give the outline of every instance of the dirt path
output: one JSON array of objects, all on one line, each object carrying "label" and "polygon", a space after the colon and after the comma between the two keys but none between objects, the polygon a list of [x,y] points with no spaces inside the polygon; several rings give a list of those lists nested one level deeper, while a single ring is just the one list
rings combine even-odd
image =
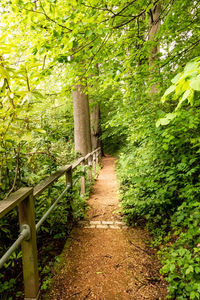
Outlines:
[{"label": "dirt path", "polygon": [[91,208],[88,214],[88,221],[75,228],[71,237],[71,243],[69,248],[63,253],[64,261],[59,273],[55,275],[53,286],[48,299],[54,300],[75,299],[122,300],[129,299],[133,300],[148,299],[166,299],[166,291],[165,284],[162,280],[158,271],[160,266],[155,257],[155,253],[146,247],[145,242],[148,238],[148,233],[139,228],[127,228],[121,221],[117,190],[117,182],[114,167],[115,158],[107,156],[103,160],[103,167],[93,188],[89,203]]}]

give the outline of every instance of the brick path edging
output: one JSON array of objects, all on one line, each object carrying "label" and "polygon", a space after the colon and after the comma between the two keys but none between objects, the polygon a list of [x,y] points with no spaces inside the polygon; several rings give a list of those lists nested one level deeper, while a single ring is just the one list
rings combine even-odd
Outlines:
[{"label": "brick path edging", "polygon": [[80,221],[79,224],[80,225],[85,228],[90,228],[107,229],[124,229],[129,227],[123,222],[121,221],[89,221]]}]

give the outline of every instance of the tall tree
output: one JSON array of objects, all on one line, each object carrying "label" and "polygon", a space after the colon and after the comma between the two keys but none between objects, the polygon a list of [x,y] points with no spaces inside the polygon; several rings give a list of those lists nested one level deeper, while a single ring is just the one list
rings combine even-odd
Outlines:
[{"label": "tall tree", "polygon": [[93,150],[101,146],[101,132],[100,115],[100,107],[99,103],[97,103],[92,99],[91,101],[90,99],[91,107],[91,134],[92,148]]},{"label": "tall tree", "polygon": [[82,84],[78,84],[74,87],[73,96],[73,103],[74,125],[74,130],[75,146],[75,150],[81,153],[84,157],[87,153],[91,152],[92,147],[91,144],[91,137],[90,122],[89,105],[86,85]]},{"label": "tall tree", "polygon": [[[154,39],[159,30],[161,25],[161,21],[160,17],[161,13],[161,6],[160,4],[156,4],[149,12],[150,12],[149,31],[149,35],[148,37],[149,41],[152,41],[152,44],[150,48],[149,62],[150,72],[151,73],[150,78],[153,79],[154,73],[154,72],[158,72],[158,70],[156,70],[155,62],[157,58],[157,54],[158,54],[160,50],[160,46],[158,41]],[[158,91],[158,85],[154,83],[153,84],[150,91],[151,93],[152,94],[156,94]]]}]

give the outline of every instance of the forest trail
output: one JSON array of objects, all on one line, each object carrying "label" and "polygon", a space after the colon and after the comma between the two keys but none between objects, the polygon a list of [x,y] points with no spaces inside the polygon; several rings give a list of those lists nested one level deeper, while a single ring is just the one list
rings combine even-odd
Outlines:
[{"label": "forest trail", "polygon": [[128,228],[123,224],[120,214],[120,208],[118,198],[118,186],[114,168],[115,158],[107,156],[102,161],[103,165],[95,184],[94,184],[89,202],[90,209],[87,215],[88,222],[81,222],[73,231],[70,238],[70,246],[66,247],[62,255],[63,263],[59,270],[55,275],[53,284],[50,293],[46,299],[57,300],[75,299],[122,300],[129,299],[133,300],[148,299],[166,299],[166,288],[165,283],[159,274],[159,264],[156,258],[154,251],[146,246],[145,242],[148,238],[148,233],[140,228]]}]

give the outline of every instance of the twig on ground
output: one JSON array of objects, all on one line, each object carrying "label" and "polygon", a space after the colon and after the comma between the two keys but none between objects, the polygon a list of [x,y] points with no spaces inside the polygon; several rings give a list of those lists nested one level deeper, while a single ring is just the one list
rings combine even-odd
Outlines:
[{"label": "twig on ground", "polygon": [[131,241],[128,242],[131,244],[136,248],[144,252],[150,256],[150,255],[147,250],[144,249],[136,245]]},{"label": "twig on ground", "polygon": [[91,289],[89,289],[87,293],[83,299],[84,300],[88,298],[91,292]]}]

